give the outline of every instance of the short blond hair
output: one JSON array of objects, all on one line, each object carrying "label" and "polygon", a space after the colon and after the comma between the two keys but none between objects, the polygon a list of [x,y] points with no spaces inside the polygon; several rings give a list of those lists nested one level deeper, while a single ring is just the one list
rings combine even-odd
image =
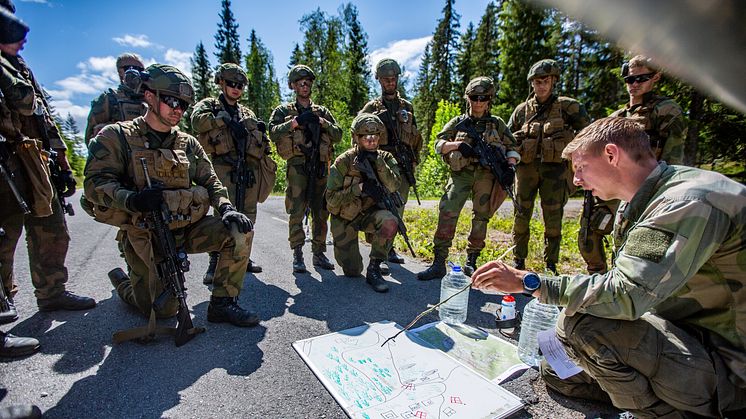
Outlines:
[{"label": "short blond hair", "polygon": [[564,149],[562,153],[563,158],[571,160],[572,154],[579,151],[596,156],[600,155],[606,144],[614,144],[627,152],[636,162],[648,158],[656,159],[650,145],[650,140],[642,124],[627,118],[619,117],[607,117],[595,121],[579,132],[576,136]]}]

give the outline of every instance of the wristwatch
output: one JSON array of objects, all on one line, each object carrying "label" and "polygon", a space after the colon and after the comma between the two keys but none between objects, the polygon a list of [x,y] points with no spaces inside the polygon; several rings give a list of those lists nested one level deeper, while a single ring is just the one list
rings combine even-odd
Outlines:
[{"label": "wristwatch", "polygon": [[523,293],[525,295],[531,296],[534,292],[540,288],[541,284],[541,279],[537,274],[532,272],[528,272],[523,276],[522,280],[523,288],[524,288]]}]

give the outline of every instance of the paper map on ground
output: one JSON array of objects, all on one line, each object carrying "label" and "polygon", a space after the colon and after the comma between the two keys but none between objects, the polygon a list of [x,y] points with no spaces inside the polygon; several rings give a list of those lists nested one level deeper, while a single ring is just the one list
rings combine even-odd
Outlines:
[{"label": "paper map on ground", "polygon": [[385,419],[414,418],[418,419],[495,418],[505,417],[520,409],[522,405],[518,397],[483,377],[411,333],[405,332],[381,348],[382,343],[403,328],[392,322],[379,322],[295,342],[292,346],[346,413],[351,418]]},{"label": "paper map on ground", "polygon": [[517,353],[517,347],[509,342],[492,335],[480,329],[465,325],[451,325],[441,322],[434,322],[412,330],[417,336],[454,358],[470,367],[488,379],[500,383],[515,373],[529,367],[521,361]]}]

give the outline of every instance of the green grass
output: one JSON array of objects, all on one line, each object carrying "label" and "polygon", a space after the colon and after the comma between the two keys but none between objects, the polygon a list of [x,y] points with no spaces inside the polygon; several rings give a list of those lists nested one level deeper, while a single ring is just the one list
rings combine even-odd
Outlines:
[{"label": "green grass", "polygon": [[[418,258],[426,262],[431,262],[433,258],[433,237],[437,226],[438,208],[426,209],[415,208],[405,210],[404,219],[408,229],[408,236]],[[496,214],[489,222],[486,244],[478,260],[479,265],[495,259],[505,252],[512,244],[511,232],[513,224],[513,217],[507,217]],[[585,271],[585,263],[580,255],[577,245],[577,239],[579,224],[578,219],[564,218],[563,229],[558,270],[562,273],[577,273]],[[534,218],[530,224],[531,237],[529,244],[529,253],[526,262],[527,269],[544,272],[543,251],[544,245],[543,240],[544,228],[541,220]],[[455,263],[464,263],[466,256],[467,239],[471,226],[471,213],[467,211],[462,211],[457,226],[456,234],[450,251],[449,260]],[[395,246],[398,252],[402,253],[409,252],[403,239],[398,234],[395,240]],[[504,260],[509,263],[514,259],[511,251]]]}]

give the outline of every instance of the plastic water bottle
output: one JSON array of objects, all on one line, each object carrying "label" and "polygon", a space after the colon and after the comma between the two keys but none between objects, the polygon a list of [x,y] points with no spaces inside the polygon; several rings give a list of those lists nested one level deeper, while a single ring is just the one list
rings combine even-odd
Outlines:
[{"label": "plastic water bottle", "polygon": [[502,298],[499,320],[510,320],[515,319],[516,315],[516,308],[515,310],[516,305],[515,298],[511,295],[507,295]]},{"label": "plastic water bottle", "polygon": [[[464,323],[467,317],[469,288],[451,299],[447,302],[439,307],[439,316],[442,321],[451,324],[460,324]],[[460,291],[468,284],[470,280],[462,271],[460,266],[456,265],[452,265],[451,272],[442,279],[441,284],[441,288],[440,301],[443,301]]]},{"label": "plastic water bottle", "polygon": [[539,332],[553,328],[556,324],[559,311],[557,306],[550,305],[539,303],[537,299],[532,299],[525,307],[524,309],[518,347],[518,354],[520,359],[529,366],[538,366],[542,357],[539,353],[539,348],[537,336]]}]

